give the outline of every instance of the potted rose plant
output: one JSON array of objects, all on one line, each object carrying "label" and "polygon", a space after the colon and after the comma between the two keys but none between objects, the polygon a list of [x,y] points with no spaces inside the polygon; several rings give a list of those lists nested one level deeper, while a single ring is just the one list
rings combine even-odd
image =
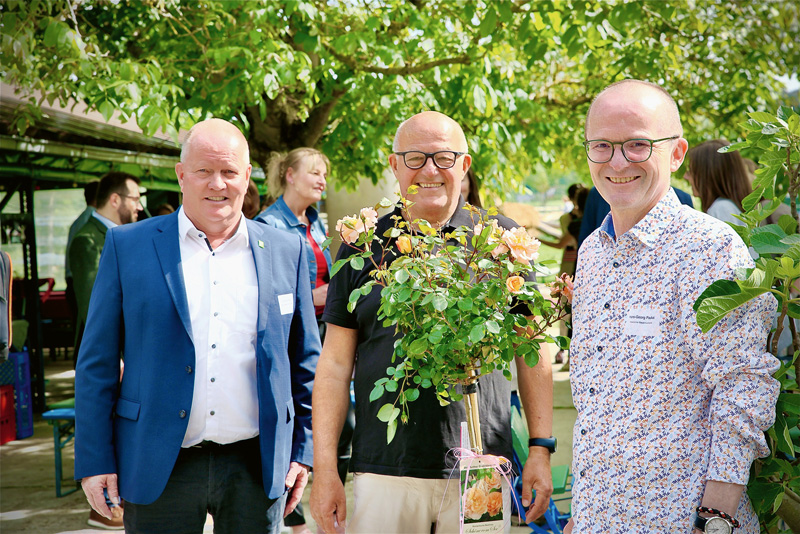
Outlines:
[{"label": "potted rose plant", "polygon": [[[568,344],[567,338],[550,336],[546,331],[565,315],[563,294],[570,292],[571,281],[559,278],[555,285],[555,300],[545,297],[532,279],[535,271],[550,274],[537,262],[539,242],[522,229],[504,230],[490,217],[498,212],[492,208],[485,214],[473,206],[465,205],[475,223],[471,228],[463,226],[448,232],[437,231],[425,220],[410,221],[394,215],[394,225],[383,235],[376,235],[377,209],[395,207],[393,202],[384,198],[376,207],[362,209],[359,214],[341,219],[336,226],[345,246],[354,248],[353,254],[336,262],[331,271],[332,277],[346,263],[358,271],[368,262],[372,262],[371,280],[351,292],[348,305],[351,312],[376,285],[381,287],[379,318],[404,335],[395,343],[392,364],[386,376],[376,381],[369,400],[376,401],[387,392],[396,393],[394,401],[383,405],[378,412],[379,419],[387,424],[387,443],[392,441],[399,421],[407,424],[409,417],[408,405],[419,397],[421,388],[432,388],[441,405],[464,400],[471,445],[478,454],[482,453],[476,387],[479,377],[499,369],[510,380],[510,365],[515,355],[523,357],[527,365],[537,365],[541,343],[554,342],[564,349]],[[411,204],[409,200],[402,197],[397,205],[404,210]],[[530,312],[520,313],[520,306],[526,306]]]}]

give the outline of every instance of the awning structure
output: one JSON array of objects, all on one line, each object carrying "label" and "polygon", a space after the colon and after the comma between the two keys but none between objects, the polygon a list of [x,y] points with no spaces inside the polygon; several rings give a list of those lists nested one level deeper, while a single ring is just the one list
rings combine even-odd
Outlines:
[{"label": "awning structure", "polygon": [[[111,170],[127,172],[142,179],[141,185],[149,191],[179,192],[174,168],[179,159],[180,151],[178,144],[163,135],[147,137],[136,126],[113,120],[106,122],[99,113],[86,111],[85,106],[76,105],[69,109],[43,105],[41,112],[22,137],[14,128],[14,117],[28,96],[15,94],[12,87],[0,83],[0,231],[13,230],[22,246],[24,280],[25,318],[29,324],[27,344],[29,354],[34,409],[39,413],[46,409],[45,395],[43,346],[47,345],[43,332],[39,293],[39,275],[37,261],[33,195],[36,190],[77,188],[90,181],[97,180]],[[3,213],[12,198],[19,200],[19,213]]]}]

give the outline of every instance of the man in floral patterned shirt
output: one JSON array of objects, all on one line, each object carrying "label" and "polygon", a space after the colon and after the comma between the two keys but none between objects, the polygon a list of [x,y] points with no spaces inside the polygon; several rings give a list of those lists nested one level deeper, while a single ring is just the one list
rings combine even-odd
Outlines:
[{"label": "man in floral patterned shirt", "polygon": [[777,360],[764,350],[775,304],[768,294],[739,307],[707,334],[700,332],[692,306],[702,291],[717,278],[734,279],[736,269],[754,265],[744,244],[730,227],[681,204],[670,187],[670,174],[680,168],[687,150],[676,103],[664,89],[646,82],[627,80],[607,87],[592,103],[585,122],[586,150],[593,183],[611,206],[611,213],[582,246],[573,302],[574,333],[571,360],[572,391],[578,415],[574,431],[573,521],[564,532],[577,533],[655,533],[730,532],[758,534],[758,522],[745,491],[752,460],[768,453],[763,433],[772,423],[779,384],[770,376],[777,368]]}]

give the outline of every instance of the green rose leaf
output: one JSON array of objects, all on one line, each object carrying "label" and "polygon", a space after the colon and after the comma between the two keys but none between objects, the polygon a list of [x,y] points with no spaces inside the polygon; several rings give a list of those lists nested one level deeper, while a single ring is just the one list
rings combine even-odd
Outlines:
[{"label": "green rose leaf", "polygon": [[371,402],[373,402],[379,398],[383,395],[385,390],[383,385],[376,385],[371,392],[369,396],[370,403]]},{"label": "green rose leaf", "polygon": [[349,261],[351,268],[357,271],[363,269],[364,265],[364,260],[362,257],[358,256],[353,256]]},{"label": "green rose leaf", "polygon": [[482,324],[474,326],[470,332],[469,337],[470,342],[475,343],[479,342],[484,338],[486,333],[486,327]]},{"label": "green rose leaf", "polygon": [[400,409],[395,407],[392,403],[387,403],[382,406],[379,410],[377,416],[380,421],[388,423],[395,420],[400,413]]}]

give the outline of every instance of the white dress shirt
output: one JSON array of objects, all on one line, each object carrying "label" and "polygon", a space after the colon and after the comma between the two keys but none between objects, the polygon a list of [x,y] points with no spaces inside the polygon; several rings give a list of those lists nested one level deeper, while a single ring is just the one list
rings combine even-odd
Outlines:
[{"label": "white dress shirt", "polygon": [[195,356],[193,400],[187,428],[182,447],[187,447],[206,441],[227,444],[257,436],[259,432],[255,350],[258,309],[258,284],[255,266],[244,217],[240,221],[237,231],[231,238],[212,251],[204,232],[198,230],[180,207],[178,217],[178,222],[181,263],[190,317]]}]

